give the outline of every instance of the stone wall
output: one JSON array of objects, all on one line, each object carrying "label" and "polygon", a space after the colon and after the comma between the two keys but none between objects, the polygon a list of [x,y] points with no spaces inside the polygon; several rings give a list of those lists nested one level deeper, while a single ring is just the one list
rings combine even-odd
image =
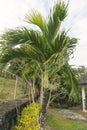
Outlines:
[{"label": "stone wall", "polygon": [[17,119],[17,115],[20,114],[21,110],[28,104],[29,104],[29,102],[27,98],[23,98],[25,99],[20,99],[9,101],[4,102],[0,104],[0,130],[11,130],[12,126],[15,124]]}]

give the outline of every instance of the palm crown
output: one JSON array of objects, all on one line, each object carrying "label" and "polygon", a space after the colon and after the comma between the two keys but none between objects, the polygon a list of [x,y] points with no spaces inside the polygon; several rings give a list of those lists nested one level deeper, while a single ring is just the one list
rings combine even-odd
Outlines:
[{"label": "palm crown", "polygon": [[[75,43],[77,42],[77,39],[73,38],[69,38],[69,37],[65,31],[60,31],[60,26],[62,22],[67,15],[67,7],[64,2],[60,2],[60,3],[54,5],[53,9],[51,10],[47,21],[45,19],[39,12],[35,11],[28,15],[27,13],[26,18],[28,23],[33,24],[39,27],[39,31],[35,30],[24,27],[25,28],[20,28],[12,30],[10,30],[4,34],[3,33],[2,40],[3,38],[5,42],[4,53],[2,56],[3,62],[7,62],[12,59],[14,58],[21,57],[25,57],[31,59],[36,60],[42,63],[44,63],[52,59],[56,60],[55,59],[55,58],[59,60],[59,58],[64,61],[64,59],[68,59],[73,50],[73,47],[75,47]],[[20,47],[19,48],[15,48],[16,45],[19,45],[20,43]],[[60,58],[61,57],[63,58]]]}]

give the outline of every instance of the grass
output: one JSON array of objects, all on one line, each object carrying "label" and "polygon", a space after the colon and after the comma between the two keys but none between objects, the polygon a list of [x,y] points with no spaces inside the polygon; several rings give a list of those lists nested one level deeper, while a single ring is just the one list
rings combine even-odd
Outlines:
[{"label": "grass", "polygon": [[86,123],[73,120],[66,119],[63,117],[57,114],[54,114],[57,112],[54,112],[58,110],[52,110],[48,109],[50,110],[47,112],[46,120],[46,124],[49,125],[52,130],[87,130],[87,124]]},{"label": "grass", "polygon": [[[15,84],[16,81],[12,79],[9,79],[0,77],[0,102],[2,102],[6,100],[10,100],[14,99],[14,96]],[[19,83],[18,84],[16,95],[16,98],[23,97],[24,94],[23,93],[22,85]]]}]

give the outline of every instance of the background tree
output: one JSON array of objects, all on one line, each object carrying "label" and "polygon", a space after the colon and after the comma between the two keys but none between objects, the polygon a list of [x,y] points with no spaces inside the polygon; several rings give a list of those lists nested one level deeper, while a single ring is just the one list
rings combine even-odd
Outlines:
[{"label": "background tree", "polygon": [[[78,91],[77,90],[77,87],[75,87],[79,85],[78,83],[80,83],[80,80],[78,71],[76,71],[76,69],[69,65],[65,65],[63,69],[57,73],[59,75],[57,76],[61,78],[60,79],[59,81],[55,81],[57,82],[57,86],[55,90],[53,90],[52,95],[51,101],[51,105],[53,105],[57,107],[66,107],[78,105],[80,103],[81,103],[80,93],[79,89],[80,90],[79,88]],[[67,73],[66,71],[67,71],[66,67],[69,66],[68,69],[69,69]],[[73,85],[73,81],[75,82],[76,86],[74,86]],[[77,91],[78,92],[74,92],[76,91]],[[72,81],[72,85],[71,83]]]}]

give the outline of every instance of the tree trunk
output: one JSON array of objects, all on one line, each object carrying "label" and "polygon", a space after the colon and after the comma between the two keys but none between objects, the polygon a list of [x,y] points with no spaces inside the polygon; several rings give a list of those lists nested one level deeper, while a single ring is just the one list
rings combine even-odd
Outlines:
[{"label": "tree trunk", "polygon": [[44,125],[46,111],[48,101],[49,97],[49,94],[50,92],[48,88],[45,88],[44,91],[43,102],[42,106],[41,119],[41,126],[40,130],[44,130],[45,128],[45,123]]},{"label": "tree trunk", "polygon": [[52,88],[50,88],[49,92],[49,96],[47,104],[47,108],[49,108],[51,98]]},{"label": "tree trunk", "polygon": [[[41,120],[40,120],[40,124],[41,126],[40,126],[40,130],[44,130],[45,129],[44,121],[45,121],[46,108],[47,108],[48,99],[49,99],[49,89],[48,89],[48,85],[49,83],[48,83],[48,73],[45,68],[45,71],[42,73],[42,75],[41,75],[41,105],[42,105],[42,111],[41,111]],[[46,67],[45,67],[46,68]]]},{"label": "tree trunk", "polygon": [[40,102],[42,106],[43,103],[43,94],[44,82],[44,78],[42,73],[41,78],[41,87],[40,98]]},{"label": "tree trunk", "polygon": [[35,102],[35,79],[33,78],[32,82],[32,86],[31,91],[32,89],[32,100],[34,104]]},{"label": "tree trunk", "polygon": [[16,98],[17,90],[18,80],[18,76],[16,76],[16,79],[14,92],[14,101]]}]

